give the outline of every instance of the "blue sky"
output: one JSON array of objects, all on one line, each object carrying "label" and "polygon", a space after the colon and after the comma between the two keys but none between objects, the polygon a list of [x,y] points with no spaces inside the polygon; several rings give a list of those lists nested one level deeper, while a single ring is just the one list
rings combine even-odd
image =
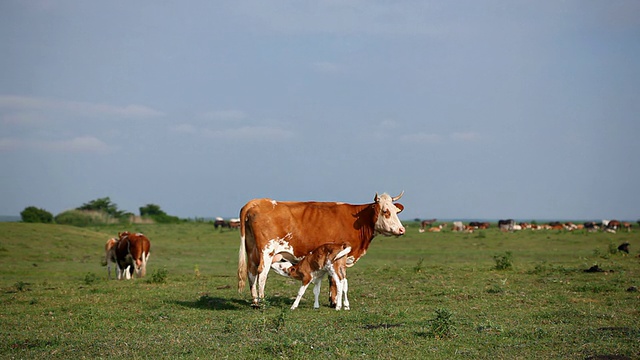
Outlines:
[{"label": "blue sky", "polygon": [[640,217],[640,173],[637,159],[640,152],[640,1],[270,1],[164,1],[6,1],[0,2],[0,160],[0,215],[16,215],[27,206],[37,206],[55,214],[107,195],[122,210],[138,213],[138,208],[153,202],[170,214],[185,217],[236,216],[241,206],[253,197],[369,203],[377,192],[404,193],[402,218],[636,219]]}]

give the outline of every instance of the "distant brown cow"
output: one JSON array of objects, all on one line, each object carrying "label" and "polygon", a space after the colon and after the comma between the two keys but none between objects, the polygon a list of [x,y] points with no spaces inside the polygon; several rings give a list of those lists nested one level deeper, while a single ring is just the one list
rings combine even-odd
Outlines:
[{"label": "distant brown cow", "polygon": [[118,241],[119,240],[115,238],[111,238],[106,242],[105,247],[105,261],[108,271],[108,279],[111,279],[111,265],[112,263],[117,264],[116,255],[116,245]]},{"label": "distant brown cow", "polygon": [[423,220],[421,223],[421,228],[420,226],[419,232],[421,233],[426,232],[424,231],[432,225],[438,220],[434,218],[434,219],[427,220]]},{"label": "distant brown cow", "polygon": [[133,273],[135,273],[137,277],[144,277],[146,274],[146,267],[150,254],[150,242],[148,238],[141,233],[132,234],[126,231],[118,234],[119,240],[116,246],[115,254],[116,252],[117,278],[120,279],[131,279]]}]

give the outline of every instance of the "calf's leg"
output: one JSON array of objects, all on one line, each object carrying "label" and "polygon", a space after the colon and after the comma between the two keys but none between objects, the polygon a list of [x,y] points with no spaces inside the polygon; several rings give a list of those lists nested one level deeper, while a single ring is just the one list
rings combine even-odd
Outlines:
[{"label": "calf's leg", "polygon": [[320,307],[319,302],[319,297],[321,289],[321,282],[322,280],[320,276],[314,280],[314,291],[313,289],[314,295],[314,308],[317,309]]},{"label": "calf's leg", "polygon": [[344,297],[343,304],[344,310],[350,310],[350,307],[347,295],[348,289],[348,282],[347,278],[342,279],[343,283],[342,289]]},{"label": "calf's leg", "polygon": [[310,283],[309,281],[307,284],[303,284],[300,288],[298,292],[298,294],[292,306],[291,305],[291,310],[295,310],[298,306],[300,301],[306,290],[306,289]]}]

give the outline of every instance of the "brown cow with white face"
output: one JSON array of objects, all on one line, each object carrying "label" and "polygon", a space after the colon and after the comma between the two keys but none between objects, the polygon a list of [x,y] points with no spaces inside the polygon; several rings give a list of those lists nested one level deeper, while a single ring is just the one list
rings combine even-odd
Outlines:
[{"label": "brown cow with white face", "polygon": [[120,238],[115,247],[117,271],[117,279],[131,279],[133,272],[138,277],[144,277],[146,274],[146,267],[150,254],[150,242],[148,238],[141,233],[132,234],[127,231],[118,234]]},{"label": "brown cow with white face", "polygon": [[[332,241],[349,243],[352,247],[348,257],[348,265],[352,266],[365,254],[373,238],[378,234],[386,236],[401,236],[406,232],[397,215],[404,207],[396,202],[404,193],[394,197],[384,194],[380,196],[376,193],[373,203],[358,205],[335,202],[281,202],[269,199],[255,199],[250,201],[241,209],[240,216],[241,224],[240,228],[241,242],[239,252],[238,277],[238,289],[241,293],[245,286],[245,280],[248,276],[254,306],[259,306],[260,301],[264,298],[264,290],[268,273],[273,263],[284,257],[294,263],[331,239]],[[331,304],[335,304],[336,286],[331,284]]]}]

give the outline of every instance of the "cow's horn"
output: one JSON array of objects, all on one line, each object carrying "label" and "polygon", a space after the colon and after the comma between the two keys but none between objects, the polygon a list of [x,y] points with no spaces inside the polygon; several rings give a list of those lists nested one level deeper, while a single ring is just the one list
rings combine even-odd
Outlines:
[{"label": "cow's horn", "polygon": [[403,196],[404,192],[404,190],[397,196],[392,198],[392,199],[394,202],[398,200]]},{"label": "cow's horn", "polygon": [[374,198],[374,202],[378,203],[377,202],[379,201],[379,197],[377,191]]}]

